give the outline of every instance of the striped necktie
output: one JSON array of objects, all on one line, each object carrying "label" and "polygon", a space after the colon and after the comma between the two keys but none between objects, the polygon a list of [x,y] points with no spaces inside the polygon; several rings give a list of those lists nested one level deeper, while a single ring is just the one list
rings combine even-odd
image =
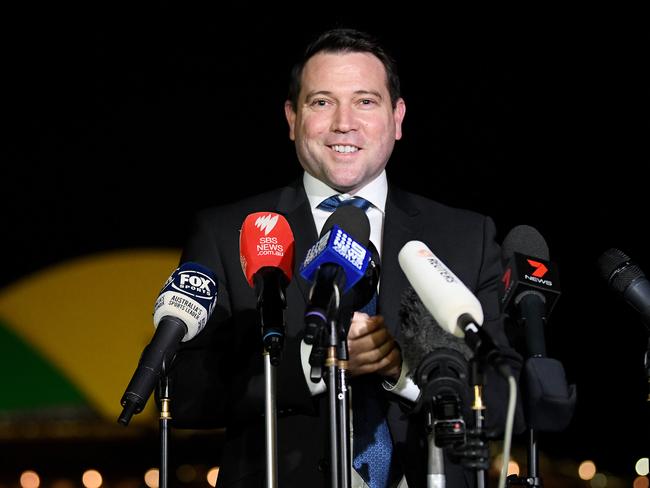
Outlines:
[{"label": "striped necktie", "polygon": [[[370,488],[387,488],[391,480],[392,457],[393,445],[386,417],[386,401],[380,394],[381,385],[376,376],[364,375],[353,380],[352,385],[353,429],[354,433],[353,446],[353,467]],[[372,206],[370,202],[360,197],[355,197],[342,201],[337,194],[319,203],[318,208],[332,212],[340,206],[353,205],[365,211]],[[376,314],[377,294],[375,293],[370,302],[360,310],[372,316]]]},{"label": "striped necktie", "polygon": [[353,197],[346,200],[341,200],[339,195],[334,195],[322,201],[318,206],[320,209],[331,212],[334,212],[338,207],[343,206],[351,205],[360,208],[365,211],[373,205],[367,200],[363,198],[359,197]]}]

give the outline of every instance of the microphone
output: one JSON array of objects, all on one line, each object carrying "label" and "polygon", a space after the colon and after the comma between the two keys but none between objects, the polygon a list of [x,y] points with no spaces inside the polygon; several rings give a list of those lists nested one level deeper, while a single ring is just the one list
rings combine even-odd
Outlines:
[{"label": "microphone", "polygon": [[509,368],[503,359],[497,346],[489,335],[481,326],[484,318],[481,304],[475,296],[453,272],[421,241],[414,240],[406,243],[398,253],[398,261],[408,280],[426,308],[445,331],[464,339],[473,352],[494,365],[506,377],[510,376]]},{"label": "microphone", "polygon": [[300,275],[306,280],[313,283],[310,292],[309,299],[305,314],[306,327],[304,340],[306,344],[313,344],[321,327],[326,325],[332,308],[338,310],[341,302],[341,295],[345,294],[358,283],[363,282],[355,291],[359,298],[355,298],[355,306],[364,298],[368,302],[376,290],[379,273],[378,263],[374,262],[370,265],[371,253],[367,248],[369,242],[370,224],[364,211],[354,206],[341,206],[332,213],[325,223],[319,239],[309,250],[300,268]]},{"label": "microphone", "polygon": [[[483,362],[489,363],[508,381],[511,393],[509,402],[504,439],[504,467],[509,459],[510,432],[512,427],[516,399],[514,379],[509,366],[497,345],[486,331],[481,327],[484,318],[482,307],[478,299],[464,284],[423,242],[414,240],[406,243],[398,253],[398,261],[406,277],[426,308],[443,329],[453,335],[463,338],[479,361],[473,362],[472,375],[483,376],[479,369]],[[462,456],[467,458],[470,465],[477,469],[477,478],[482,485],[487,458],[485,449],[478,448],[484,444],[479,435],[484,421],[480,408],[476,408],[476,432],[470,445],[461,450]],[[476,403],[480,400],[480,384],[474,384]],[[505,469],[502,469],[501,478],[505,481]]]},{"label": "microphone", "polygon": [[560,431],[566,428],[572,418],[576,400],[576,385],[568,385],[562,364],[557,360],[546,357],[545,324],[560,294],[559,280],[556,266],[549,259],[549,251],[546,241],[535,228],[525,225],[517,225],[507,234],[502,245],[502,256],[506,266],[502,277],[503,291],[501,300],[502,312],[510,317],[514,316],[517,323],[522,325],[525,338],[527,358],[520,379],[524,394],[524,409],[527,426],[532,429],[549,432]]},{"label": "microphone", "polygon": [[193,338],[204,328],[215,306],[217,298],[217,280],[212,271],[198,263],[186,262],[178,267],[166,281],[154,305],[153,319],[156,330],[151,341],[144,349],[135,372],[121,399],[123,411],[117,420],[126,427],[133,415],[142,411],[158,380],[162,369],[172,360],[180,344]]},{"label": "microphone", "polygon": [[250,286],[254,288],[257,298],[257,308],[260,313],[264,346],[270,355],[270,362],[275,366],[279,365],[284,338],[286,299],[286,289],[292,277],[294,256],[294,237],[288,222],[284,216],[271,212],[257,212],[247,216],[242,225],[239,245],[242,270]]},{"label": "microphone", "polygon": [[549,253],[547,244],[541,234],[531,226],[520,225],[513,228],[504,239],[502,247],[502,257],[507,264],[502,278],[503,292],[501,300],[502,310],[507,315],[516,317],[518,323],[523,324],[526,340],[526,344],[529,357],[546,357],[544,328],[545,324],[560,294],[559,280],[556,266],[549,261]]},{"label": "microphone", "polygon": [[427,486],[444,488],[446,484],[443,447],[464,445],[466,440],[466,427],[465,420],[470,414],[470,401],[468,361],[471,356],[471,352],[463,340],[443,330],[426,308],[412,287],[407,287],[402,294],[399,312],[401,337],[401,350],[405,363],[416,367],[413,379],[420,389],[420,393],[409,414],[416,414],[424,408],[425,414],[425,429],[428,447],[426,464]]},{"label": "microphone", "polygon": [[632,259],[623,252],[615,248],[611,248],[606,251],[598,258],[597,263],[600,274],[606,281],[609,287],[620,296],[634,309],[640,314],[646,326],[650,328],[650,283],[641,269]]},{"label": "microphone", "polygon": [[[399,313],[402,342],[401,347],[404,361],[412,367],[416,367],[413,377],[421,392],[413,412],[418,411],[422,403],[437,397],[459,397],[458,407],[462,407],[463,413],[469,416],[468,361],[471,357],[471,351],[462,339],[445,331],[428,311],[412,287],[407,287],[402,294]],[[437,443],[443,441],[442,436],[437,436]],[[449,417],[449,408],[443,415]]]}]

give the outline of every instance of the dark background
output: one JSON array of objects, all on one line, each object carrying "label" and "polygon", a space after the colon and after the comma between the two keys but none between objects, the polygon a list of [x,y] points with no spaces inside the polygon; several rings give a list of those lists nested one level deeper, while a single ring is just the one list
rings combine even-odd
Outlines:
[{"label": "dark background", "polygon": [[261,10],[244,4],[231,11],[162,5],[105,12],[102,7],[34,12],[27,6],[4,17],[3,66],[3,244],[6,256],[0,286],[45,267],[80,255],[121,248],[182,246],[194,211],[272,188],[300,174],[283,113],[289,70],[307,40],[322,28],[337,25],[361,27],[381,36],[398,60],[407,110],[403,136],[388,167],[388,176],[403,187],[450,205],[474,209],[494,217],[501,240],[514,225],[530,224],[541,232],[560,271],[562,295],[547,327],[548,353],[562,362],[570,383],[577,384],[578,406],[572,425],[563,433],[540,435],[540,449],[556,459],[593,459],[600,468],[631,477],[634,461],[648,454],[650,427],[643,356],[647,348],[647,332],[636,313],[609,291],[597,274],[595,260],[607,247],[619,247],[650,271],[650,251],[647,247],[647,209],[648,121],[647,30],[635,25],[639,12],[497,12],[447,15],[410,10],[398,13],[360,4],[352,13]]}]

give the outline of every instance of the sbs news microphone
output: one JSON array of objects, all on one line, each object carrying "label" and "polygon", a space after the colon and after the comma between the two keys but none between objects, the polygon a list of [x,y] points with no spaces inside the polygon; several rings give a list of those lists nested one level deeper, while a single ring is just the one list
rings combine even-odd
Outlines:
[{"label": "sbs news microphone", "polygon": [[644,273],[636,263],[622,251],[616,248],[610,248],[603,253],[597,260],[598,269],[602,278],[607,282],[608,286],[635,310],[640,314],[646,326],[650,329],[650,283]]},{"label": "sbs news microphone", "polygon": [[153,321],[156,329],[151,341],[144,349],[135,372],[121,399],[123,410],[117,421],[126,427],[133,415],[142,411],[158,380],[163,366],[167,367],[174,356],[180,344],[193,338],[204,328],[215,307],[217,296],[217,281],[213,272],[199,263],[187,262],[179,266],[166,281],[154,305]]},{"label": "sbs news microphone", "polygon": [[398,261],[409,282],[420,298],[423,304],[444,330],[456,336],[464,339],[474,354],[492,364],[505,377],[511,376],[510,369],[490,335],[481,327],[484,318],[482,307],[478,299],[450,269],[421,241],[414,240],[406,243],[398,253]]},{"label": "sbs news microphone", "polygon": [[549,259],[549,251],[545,240],[535,228],[525,225],[520,225],[513,228],[504,239],[502,246],[502,259],[507,263],[502,278],[503,291],[501,301],[502,312],[515,319],[524,328],[527,352],[529,357],[546,357],[546,351],[544,326],[560,294],[559,278],[557,268]]},{"label": "sbs news microphone", "polygon": [[241,266],[247,281],[254,289],[257,297],[257,308],[260,313],[264,348],[269,352],[271,364],[275,366],[279,364],[284,341],[286,298],[286,288],[292,279],[294,258],[294,237],[288,222],[284,216],[271,212],[257,212],[247,216],[242,225],[239,244]]},{"label": "sbs news microphone", "polygon": [[[367,248],[369,242],[370,224],[364,211],[354,206],[341,206],[335,210],[325,223],[319,239],[308,251],[306,256],[300,267],[300,275],[312,285],[305,314],[305,335],[304,340],[306,344],[313,344],[320,329],[328,323],[331,310],[339,308],[342,296],[353,288],[360,298],[355,300],[368,302],[376,290],[376,280],[372,289],[372,277],[379,275],[378,266],[374,261],[371,265],[371,253]],[[359,281],[363,284],[362,289],[354,287]],[[362,303],[358,308],[366,304]]]}]

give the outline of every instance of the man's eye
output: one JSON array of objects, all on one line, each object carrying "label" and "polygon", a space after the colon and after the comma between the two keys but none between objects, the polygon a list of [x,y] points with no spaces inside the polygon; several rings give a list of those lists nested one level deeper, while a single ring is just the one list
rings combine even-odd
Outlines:
[{"label": "man's eye", "polygon": [[316,106],[323,107],[327,105],[327,101],[322,99],[317,99],[312,101],[312,106]]}]

